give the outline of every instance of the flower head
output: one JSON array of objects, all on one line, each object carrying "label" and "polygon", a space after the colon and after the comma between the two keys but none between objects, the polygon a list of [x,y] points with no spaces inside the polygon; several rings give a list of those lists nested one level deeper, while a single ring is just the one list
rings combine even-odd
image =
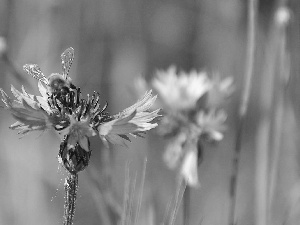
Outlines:
[{"label": "flower head", "polygon": [[[159,134],[169,139],[164,155],[164,160],[169,168],[178,171],[179,176],[185,180],[191,186],[199,186],[198,173],[198,159],[202,152],[201,142],[205,141],[214,142],[222,141],[225,128],[225,123],[227,116],[225,112],[222,108],[222,105],[225,101],[233,92],[233,79],[229,77],[222,80],[218,74],[214,74],[209,78],[207,72],[198,72],[194,69],[189,73],[181,72],[177,72],[175,67],[172,66],[165,71],[158,71],[152,80],[151,79],[148,85],[158,93],[160,105],[163,108],[164,116],[161,121],[158,131]],[[136,87],[139,92],[147,87],[147,82],[140,77],[136,82]]]},{"label": "flower head", "polygon": [[211,87],[211,83],[207,76],[205,72],[198,72],[194,70],[189,74],[184,73],[186,72],[181,72],[177,75],[176,68],[173,66],[166,71],[158,71],[155,77],[152,82],[153,87],[158,93],[160,97],[163,102],[164,106],[166,106],[171,110],[181,110],[190,109],[195,107],[197,102]]},{"label": "flower head", "polygon": [[196,116],[196,122],[197,126],[201,129],[201,135],[205,140],[212,141],[221,141],[223,138],[223,133],[226,129],[225,122],[227,118],[227,115],[224,110],[220,110],[216,111],[214,110],[208,111],[210,112],[205,113],[202,111],[198,112]]},{"label": "flower head", "polygon": [[143,133],[156,127],[155,118],[159,117],[158,110],[149,111],[157,96],[153,96],[151,91],[146,92],[145,96],[132,106],[115,115],[110,115],[106,110],[107,104],[101,107],[100,100],[100,95],[94,91],[93,96],[82,97],[80,89],[74,85],[68,75],[71,66],[74,58],[74,52],[73,48],[69,48],[61,54],[62,66],[63,70],[61,74],[57,73],[52,74],[47,78],[36,64],[31,65],[27,64],[23,67],[26,72],[33,77],[39,80],[38,85],[41,96],[32,95],[27,93],[22,86],[22,92],[17,90],[12,86],[11,90],[16,99],[12,100],[1,88],[2,100],[17,122],[10,127],[15,130],[19,130],[19,133],[24,134],[30,131],[53,129],[61,136],[62,140],[59,152],[59,160],[70,173],[76,173],[84,169],[88,164],[91,153],[89,138],[98,135],[108,147],[108,143],[114,144],[125,145],[125,141],[130,141],[129,136],[138,137]]}]

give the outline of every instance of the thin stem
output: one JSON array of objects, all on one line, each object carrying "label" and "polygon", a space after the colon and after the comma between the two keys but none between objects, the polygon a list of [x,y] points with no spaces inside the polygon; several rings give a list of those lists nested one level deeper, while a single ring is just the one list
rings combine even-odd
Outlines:
[{"label": "thin stem", "polygon": [[129,207],[128,203],[130,199],[130,179],[129,168],[129,164],[127,163],[125,171],[125,185],[124,189],[123,206],[123,211],[121,217],[121,225],[126,225],[126,220],[128,208]]},{"label": "thin stem", "polygon": [[[268,202],[269,212],[271,216],[271,212],[274,198],[275,189],[276,187],[279,159],[282,146],[282,134],[285,109],[284,111],[285,103],[285,84],[281,82],[277,90],[279,92],[276,100],[275,103],[277,102],[274,118],[274,136],[272,139],[272,147],[273,155],[272,160],[270,163],[270,168],[269,191]],[[283,74],[283,69],[281,64],[281,68],[280,75],[285,75],[287,74]]]},{"label": "thin stem", "polygon": [[135,173],[135,175],[134,179],[131,184],[130,187],[129,199],[128,203],[128,207],[126,219],[126,225],[131,225],[132,223],[132,216],[134,200],[135,189],[136,187],[137,173]]},{"label": "thin stem", "polygon": [[185,191],[186,186],[187,187],[186,183],[184,179],[180,179],[180,180],[177,187],[175,200],[174,201],[174,206],[173,210],[171,214],[169,225],[174,225],[178,210]]},{"label": "thin stem", "polygon": [[238,182],[237,182],[239,170],[239,165],[242,140],[242,134],[244,127],[244,122],[247,112],[249,103],[250,93],[252,85],[253,70],[254,64],[254,56],[256,44],[255,38],[256,34],[256,22],[257,4],[257,0],[248,0],[248,12],[247,45],[245,75],[244,86],[240,105],[239,112],[239,118],[237,123],[236,136],[236,142],[234,155],[233,159],[231,180],[230,181],[230,200],[229,225],[235,225],[235,210],[237,198],[237,186]]},{"label": "thin stem", "polygon": [[[273,136],[273,148],[273,156],[274,164],[271,164],[271,171],[269,171],[270,142],[271,126],[272,121],[270,116],[276,102],[277,100],[277,107],[283,107],[284,99],[279,99],[284,97],[283,81],[287,78],[279,77],[280,84],[276,86],[274,73],[275,75],[279,70],[279,75],[283,75],[287,73],[287,71],[283,72],[283,69],[287,69],[286,65],[284,66],[287,62],[285,57],[281,53],[285,52],[283,48],[284,40],[282,27],[284,21],[279,22],[275,20],[275,22],[272,27],[269,36],[269,42],[266,51],[266,60],[261,83],[262,84],[259,105],[261,116],[260,115],[258,130],[256,140],[256,207],[256,225],[262,225],[271,224],[271,211],[270,198],[273,194],[275,181],[272,177],[276,175],[277,169],[277,163],[280,145],[280,135],[282,119],[284,113],[283,108],[279,109],[282,111],[277,111],[278,115],[275,114],[275,132]],[[278,98],[274,98],[275,95]],[[271,176],[271,179],[267,179]]]},{"label": "thin stem", "polygon": [[167,224],[168,220],[168,217],[170,213],[173,198],[172,197],[170,201],[168,201],[164,214],[163,219],[163,223],[162,221],[161,225],[167,225],[168,223]]},{"label": "thin stem", "polygon": [[70,172],[65,180],[64,189],[65,187],[65,196],[64,215],[64,220],[63,224],[66,225],[72,225],[73,223],[74,216],[75,212],[76,202],[78,186],[78,174],[72,174]]},{"label": "thin stem", "polygon": [[189,186],[186,186],[185,193],[184,191],[184,196],[183,213],[183,225],[189,225],[190,203],[190,196],[191,190]]},{"label": "thin stem", "polygon": [[[282,145],[282,134],[285,111],[286,94],[286,90],[289,74],[290,76],[290,68],[289,59],[286,48],[286,27],[287,23],[278,21],[276,21],[276,14],[275,17],[275,23],[278,27],[278,59],[278,84],[274,93],[274,103],[275,107],[274,122],[274,132],[271,144],[272,144],[273,157],[270,163],[269,188],[268,203],[269,221],[271,221],[272,211],[272,207],[275,195],[274,196],[276,186],[278,169],[279,159],[281,151]],[[276,13],[283,9],[285,2],[284,0],[279,2],[277,11]]]},{"label": "thin stem", "polygon": [[[256,140],[256,189],[255,193],[256,201],[256,225],[265,225],[271,223],[270,218],[270,205],[268,208],[269,198],[268,192],[270,191],[269,183],[269,165],[270,145],[271,125],[272,121],[271,117],[271,113],[274,108],[275,101],[280,99],[274,99],[275,92],[281,91],[277,86],[275,90],[275,75],[277,71],[278,54],[280,49],[282,38],[280,34],[280,27],[274,24],[269,35],[268,45],[266,51],[266,56],[261,83],[262,84],[261,89],[259,104],[260,116],[258,124]],[[275,125],[276,130],[281,123],[280,119]],[[275,132],[273,138],[278,138],[279,134]],[[277,157],[276,148],[273,156]],[[275,145],[281,145],[278,141]],[[283,115],[283,111],[278,113]],[[272,167],[271,170],[275,170]]]},{"label": "thin stem", "polygon": [[144,160],[143,171],[141,183],[140,192],[139,194],[137,206],[135,220],[134,225],[138,225],[138,221],[141,207],[143,196],[144,186],[145,182],[146,172],[147,158]]}]

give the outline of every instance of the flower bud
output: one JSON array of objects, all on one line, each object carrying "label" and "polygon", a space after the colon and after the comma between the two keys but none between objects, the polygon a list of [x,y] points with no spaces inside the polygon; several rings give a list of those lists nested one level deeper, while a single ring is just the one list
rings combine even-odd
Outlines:
[{"label": "flower bud", "polygon": [[[91,153],[91,151],[88,152],[81,147],[78,142],[75,145],[75,146],[68,143],[69,139],[69,135],[66,135],[60,145],[59,156],[59,162],[64,166],[66,170],[73,174],[77,173],[85,169],[88,165],[90,159]],[[89,140],[88,141],[88,145],[90,145]]]}]

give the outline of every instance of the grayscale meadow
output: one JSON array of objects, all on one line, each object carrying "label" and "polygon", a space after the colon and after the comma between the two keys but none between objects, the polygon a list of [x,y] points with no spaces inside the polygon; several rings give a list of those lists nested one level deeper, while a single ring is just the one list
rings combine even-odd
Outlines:
[{"label": "grayscale meadow", "polygon": [[175,1],[69,0],[0,0],[0,189],[0,225],[257,225],[299,225],[300,217],[300,78],[300,0],[197,0]]}]

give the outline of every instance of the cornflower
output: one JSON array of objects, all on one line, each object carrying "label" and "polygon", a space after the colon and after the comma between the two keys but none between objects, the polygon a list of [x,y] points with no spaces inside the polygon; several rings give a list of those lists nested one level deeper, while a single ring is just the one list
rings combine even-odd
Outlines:
[{"label": "cornflower", "polygon": [[56,131],[61,137],[61,141],[58,157],[59,161],[69,173],[68,177],[65,184],[66,195],[65,212],[65,224],[72,224],[74,214],[78,177],[77,173],[83,170],[88,166],[91,154],[90,142],[89,139],[94,136],[98,136],[108,148],[110,144],[126,146],[126,142],[130,141],[130,137],[141,137],[145,132],[154,128],[158,125],[155,120],[159,115],[159,109],[154,110],[150,110],[157,97],[152,95],[152,91],[147,91],[144,96],[133,105],[127,108],[118,114],[112,115],[106,112],[107,104],[101,106],[99,93],[95,92],[90,96],[83,98],[79,87],[75,86],[68,75],[74,58],[74,48],[68,48],[61,54],[62,68],[62,73],[52,73],[48,78],[44,75],[38,65],[34,64],[26,64],[23,68],[27,73],[38,80],[38,88],[41,95],[37,96],[27,93],[24,86],[20,92],[13,86],[11,86],[11,91],[15,99],[10,98],[1,88],[0,90],[5,107],[17,121],[9,127],[13,130],[17,130],[19,134],[24,135],[33,131],[43,131],[51,129]]},{"label": "cornflower", "polygon": [[164,116],[161,121],[158,131],[159,134],[169,139],[163,158],[169,168],[178,171],[179,177],[184,179],[189,186],[196,187],[200,185],[198,177],[198,169],[199,161],[202,155],[202,141],[217,142],[223,139],[223,133],[226,127],[225,123],[227,116],[226,112],[222,109],[222,105],[226,98],[230,96],[233,91],[233,79],[229,77],[222,80],[218,74],[214,74],[210,79],[205,71],[199,72],[193,69],[190,73],[182,72],[177,72],[176,67],[172,66],[165,71],[161,70],[157,71],[153,79],[148,82],[141,78],[137,80],[136,86],[139,91],[143,90],[149,86],[155,90],[160,98],[156,103],[159,107],[163,108]]}]

